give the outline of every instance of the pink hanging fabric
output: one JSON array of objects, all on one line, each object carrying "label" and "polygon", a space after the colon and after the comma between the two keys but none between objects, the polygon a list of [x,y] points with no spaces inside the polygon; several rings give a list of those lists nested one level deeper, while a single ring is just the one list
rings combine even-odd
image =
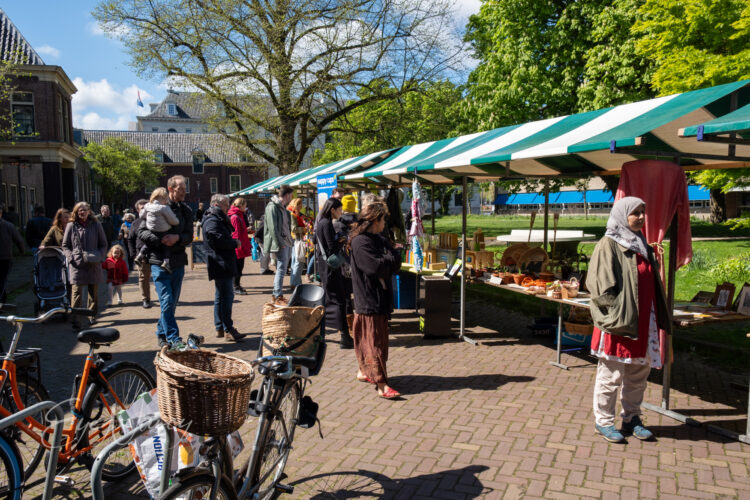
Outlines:
[{"label": "pink hanging fabric", "polygon": [[[676,270],[692,260],[692,240],[686,175],[679,165],[670,162],[657,160],[638,160],[624,163],[615,201],[626,196],[634,196],[642,199],[646,204],[645,224],[643,232],[649,245],[660,245],[664,238],[674,215],[678,214],[678,229]],[[660,264],[662,281],[665,277],[662,252],[657,250],[657,258]]]},{"label": "pink hanging fabric", "polygon": [[[646,205],[645,225],[643,231],[648,243],[655,247],[657,260],[659,264],[662,282],[666,284],[663,254],[661,244],[667,232],[674,215],[678,216],[677,240],[669,243],[677,245],[676,270],[692,260],[692,241],[687,183],[685,173],[680,166],[672,162],[656,160],[636,160],[623,164],[621,172],[621,176],[615,201],[626,196],[634,196],[642,199]],[[672,359],[671,352],[667,359],[667,345],[665,332],[660,330],[661,357],[664,364]]]}]

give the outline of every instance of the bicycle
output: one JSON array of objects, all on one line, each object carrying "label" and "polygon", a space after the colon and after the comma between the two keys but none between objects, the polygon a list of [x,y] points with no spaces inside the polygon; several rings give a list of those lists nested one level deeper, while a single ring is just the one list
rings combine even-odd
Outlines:
[{"label": "bicycle", "polygon": [[[107,365],[112,358],[111,353],[95,353],[97,348],[110,345],[119,339],[119,331],[113,328],[94,328],[78,332],[77,341],[90,344],[83,371],[75,377],[71,424],[62,431],[64,442],[57,456],[58,471],[62,472],[76,463],[81,463],[90,469],[93,463],[94,450],[102,448],[122,431],[116,424],[116,414],[123,409],[127,409],[137,396],[155,387],[155,380],[144,368],[133,362],[121,361]],[[35,403],[48,400],[48,394],[38,378],[28,375],[20,379],[17,372],[16,353],[23,325],[27,323],[42,323],[57,314],[93,315],[88,309],[75,309],[65,306],[52,309],[37,318],[29,318],[12,315],[0,317],[14,327],[15,331],[9,348],[4,357],[2,367],[5,372],[0,379],[3,388],[0,394],[0,417],[7,417],[21,411]],[[48,439],[51,432],[42,413],[37,412],[18,422],[8,429],[7,435],[15,442],[25,465],[23,477],[29,479],[41,460],[44,451],[52,446]],[[119,480],[135,470],[135,465],[127,452],[112,457],[102,475],[107,480]],[[0,310],[5,312],[16,307],[8,304],[0,304]]]},{"label": "bicycle", "polygon": [[[302,409],[305,389],[309,378],[308,371],[319,365],[319,360],[315,358],[284,356],[265,356],[251,362],[263,379],[259,390],[255,391],[247,414],[260,417],[251,454],[241,468],[235,473],[232,456],[225,436],[208,438],[201,447],[200,455],[207,458],[197,467],[184,469],[169,478],[171,441],[166,443],[161,480],[161,500],[206,498],[228,500],[243,498],[265,500],[277,491],[292,493],[293,487],[280,483],[292,446],[295,429],[298,425],[311,426],[317,420],[315,407]],[[101,472],[109,454],[123,448],[137,436],[156,425],[166,425],[157,417],[146,421],[130,432],[108,446],[97,456],[91,471],[92,495],[94,500],[104,500],[101,478]]]}]

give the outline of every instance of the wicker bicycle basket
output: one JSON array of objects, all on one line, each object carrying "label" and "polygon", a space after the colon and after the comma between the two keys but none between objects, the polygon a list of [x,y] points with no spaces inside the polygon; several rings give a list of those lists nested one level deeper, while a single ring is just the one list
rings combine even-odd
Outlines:
[{"label": "wicker bicycle basket", "polygon": [[594,325],[592,324],[582,324],[570,322],[564,322],[565,329],[568,333],[578,335],[593,335]]},{"label": "wicker bicycle basket", "polygon": [[250,396],[250,388],[254,375],[252,368],[248,363],[236,358],[207,350],[169,351],[164,347],[156,356],[154,362],[157,374],[157,389],[159,410],[163,421],[176,427],[198,435],[225,435],[239,429],[245,420]]}]

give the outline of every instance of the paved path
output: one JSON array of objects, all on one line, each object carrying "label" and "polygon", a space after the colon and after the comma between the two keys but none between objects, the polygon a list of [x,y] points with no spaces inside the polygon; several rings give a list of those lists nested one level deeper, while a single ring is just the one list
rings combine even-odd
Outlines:
[{"label": "paved path", "polygon": [[[473,327],[470,334],[484,343],[478,346],[455,340],[425,341],[416,332],[416,323],[410,311],[395,312],[388,369],[392,385],[405,395],[401,401],[379,400],[371,386],[355,381],[356,363],[352,350],[340,350],[333,334],[323,372],[315,378],[308,392],[319,404],[324,439],[320,439],[317,429],[298,430],[287,470],[289,482],[297,487],[292,498],[584,498],[750,498],[750,447],[647,411],[644,419],[658,437],[657,443],[630,439],[626,445],[609,444],[594,434],[591,404],[594,366],[586,355],[564,356],[571,369],[565,372],[548,364],[555,354],[549,339],[530,336],[526,328],[529,318],[474,302],[470,317],[496,318],[495,328]],[[247,265],[243,283],[251,293],[235,302],[235,319],[241,331],[251,334],[247,341],[236,345],[213,338],[212,319],[213,286],[207,282],[202,266],[187,274],[177,315],[183,334],[194,332],[207,336],[208,347],[246,359],[254,358],[258,342],[261,305],[268,299],[273,276],[257,276],[257,265]],[[674,408],[703,420],[720,421],[735,428],[743,425],[747,407],[747,391],[729,388],[726,374],[679,362],[675,369]],[[69,397],[74,373],[82,367],[85,349],[65,323],[25,329],[22,345],[43,347],[43,380],[55,400]],[[121,340],[108,349],[116,358],[138,361],[151,370],[156,347],[154,325],[159,309],[141,309],[135,283],[125,285],[126,306],[110,308],[101,319],[101,326],[114,325],[121,331]],[[107,487],[108,499],[144,498],[146,494],[136,478]],[[57,487],[59,498],[88,498],[87,472],[79,469],[72,472],[75,488]],[[661,372],[654,372],[646,394],[647,402],[659,403]],[[27,498],[35,498],[41,490],[38,472]],[[254,420],[250,419],[242,431],[249,446]],[[17,296],[27,308],[32,301],[28,291]],[[0,324],[1,337],[5,343],[8,329]]]}]

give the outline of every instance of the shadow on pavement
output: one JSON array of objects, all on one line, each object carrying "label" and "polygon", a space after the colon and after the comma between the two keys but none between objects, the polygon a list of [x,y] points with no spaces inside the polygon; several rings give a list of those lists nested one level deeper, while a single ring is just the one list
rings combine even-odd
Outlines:
[{"label": "shadow on pavement", "polygon": [[444,471],[395,480],[376,472],[360,469],[356,471],[345,471],[319,474],[289,483],[295,487],[294,495],[299,497],[318,500],[331,499],[374,498],[382,499],[422,497],[463,498],[467,499],[483,497],[493,490],[483,485],[476,475],[487,470],[488,466],[472,465],[460,469]]},{"label": "shadow on pavement", "polygon": [[481,375],[471,375],[463,377],[444,377],[429,375],[405,375],[389,377],[388,383],[404,395],[431,392],[451,391],[463,389],[482,390],[494,390],[508,383],[524,383],[533,381],[536,377],[526,376],[508,376],[501,374],[485,374]]}]

